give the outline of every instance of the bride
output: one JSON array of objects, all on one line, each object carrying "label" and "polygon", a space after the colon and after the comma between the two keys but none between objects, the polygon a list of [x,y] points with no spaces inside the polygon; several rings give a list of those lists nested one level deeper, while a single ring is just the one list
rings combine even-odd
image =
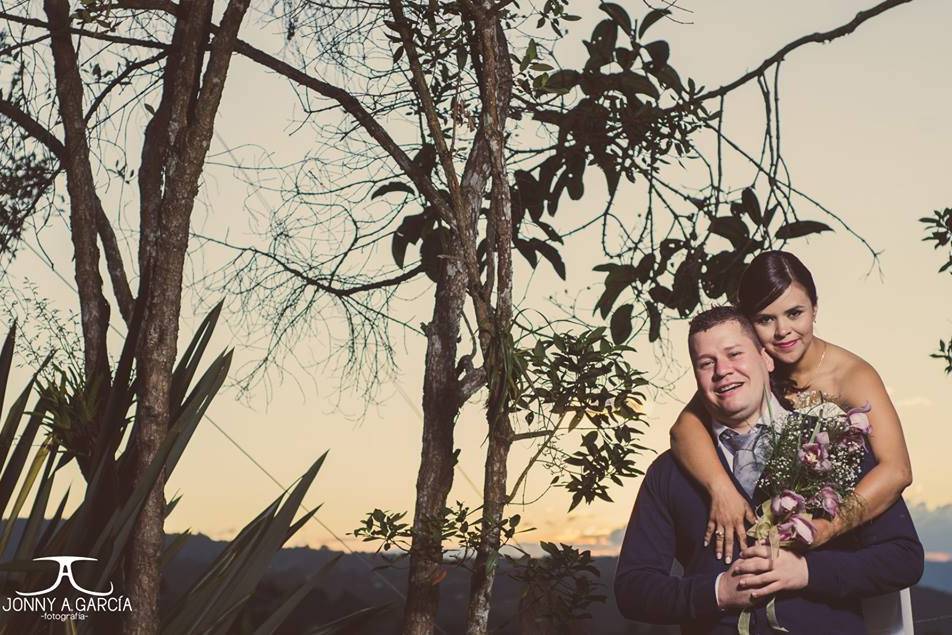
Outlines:
[{"label": "bride", "polygon": [[[856,485],[855,496],[864,503],[861,512],[846,519],[841,515],[834,521],[816,520],[815,547],[882,513],[896,501],[912,479],[910,462],[898,416],[881,379],[873,367],[857,355],[815,336],[814,329],[817,313],[817,292],[811,273],[795,255],[780,250],[759,254],[746,269],[738,289],[738,308],[750,319],[776,368],[772,376],[775,392],[787,401],[786,406],[791,409],[809,408],[823,401],[831,401],[846,411],[869,403],[871,430],[868,438],[878,464]],[[738,491],[718,458],[699,397],[695,396],[678,417],[671,431],[672,450],[678,460],[709,493],[711,502],[705,545],[713,540],[716,555],[729,563],[734,556],[735,546],[742,549],[746,543],[745,519],[754,521],[753,511]]]}]

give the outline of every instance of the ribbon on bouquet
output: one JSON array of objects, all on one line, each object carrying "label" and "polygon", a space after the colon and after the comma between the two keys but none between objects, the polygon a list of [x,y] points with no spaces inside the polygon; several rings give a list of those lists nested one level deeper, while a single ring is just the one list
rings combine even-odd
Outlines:
[{"label": "ribbon on bouquet", "polygon": [[[781,546],[781,541],[778,527],[775,525],[770,527],[766,542],[769,546],[770,559],[772,561],[779,557]],[[790,632],[780,624],[776,612],[776,597],[771,597],[766,606],[766,613],[768,624],[772,630],[779,632]],[[750,609],[744,609],[741,613],[738,620],[738,635],[750,635],[750,625],[752,614]]]}]

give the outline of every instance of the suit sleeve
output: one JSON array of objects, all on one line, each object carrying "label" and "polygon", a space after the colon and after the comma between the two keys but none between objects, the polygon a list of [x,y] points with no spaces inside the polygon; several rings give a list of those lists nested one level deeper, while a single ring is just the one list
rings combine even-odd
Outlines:
[{"label": "suit sleeve", "polygon": [[924,565],[924,552],[904,501],[900,499],[882,514],[852,532],[858,547],[839,549],[835,547],[808,552],[806,556],[809,571],[808,592],[830,599],[862,598],[893,592],[916,584],[922,576]]},{"label": "suit sleeve", "polygon": [[614,585],[615,598],[619,609],[623,616],[629,619],[658,624],[675,624],[719,615],[715,595],[716,573],[679,577],[672,576],[670,572],[675,559],[676,531],[669,510],[666,487],[671,478],[655,464],[649,468],[639,492],[620,553]]}]

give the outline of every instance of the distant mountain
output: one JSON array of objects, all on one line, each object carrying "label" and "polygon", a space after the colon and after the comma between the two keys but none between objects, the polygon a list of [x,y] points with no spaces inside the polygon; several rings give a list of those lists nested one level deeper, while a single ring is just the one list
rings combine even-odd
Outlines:
[{"label": "distant mountain", "polygon": [[[399,630],[400,611],[405,593],[406,561],[398,562],[394,568],[382,556],[374,554],[345,554],[327,549],[288,548],[276,554],[264,579],[240,617],[240,632],[250,632],[278,607],[285,597],[313,574],[321,576],[315,590],[301,602],[279,631],[279,635],[295,635],[366,607],[388,605],[390,610],[374,622],[354,632],[378,635],[396,635]],[[923,581],[912,590],[917,635],[952,635],[952,563],[927,562]],[[164,574],[161,604],[164,610],[170,610],[178,599],[221,551],[227,543],[212,540],[203,534],[189,537]],[[596,603],[591,608],[592,617],[571,630],[566,635],[588,634],[609,635],[675,635],[677,628],[642,625],[622,620],[615,607],[610,583],[616,566],[616,558],[601,557],[594,560],[608,597],[605,603]],[[518,608],[523,586],[507,576],[503,565],[494,588],[490,627],[501,635],[520,635]],[[467,571],[452,567],[442,582],[439,623],[447,633],[463,632],[469,582]],[[14,529],[14,537],[23,529],[17,525]],[[10,553],[2,555],[3,561],[9,560]]]},{"label": "distant mountain", "polygon": [[938,590],[948,592],[952,592],[952,562],[936,562],[926,561],[924,574],[918,586],[929,587]]},{"label": "distant mountain", "polygon": [[[363,632],[385,635],[398,634],[401,598],[405,591],[405,561],[398,564],[398,568],[384,568],[373,574],[372,569],[389,564],[377,554],[344,554],[326,549],[295,548],[282,550],[274,559],[265,580],[252,599],[246,619],[248,626],[256,623],[290,591],[301,584],[307,577],[337,558],[312,596],[305,599],[279,633],[289,635],[332,620],[364,607],[390,604],[392,610]],[[923,582],[912,590],[912,595],[917,635],[952,635],[952,563],[927,562]],[[673,635],[679,632],[677,628],[643,625],[626,621],[617,613],[610,584],[616,565],[616,557],[600,557],[594,561],[604,583],[607,601],[591,606],[592,618],[570,632],[603,635]],[[185,547],[170,567],[167,576],[173,582],[167,590],[170,596],[181,590],[221,549],[224,543],[212,541],[203,535],[188,539]],[[506,570],[503,566],[494,588],[490,627],[502,635],[519,635],[518,607],[522,586],[504,574]],[[463,569],[452,569],[441,583],[440,624],[448,633],[463,632],[469,578]]]}]

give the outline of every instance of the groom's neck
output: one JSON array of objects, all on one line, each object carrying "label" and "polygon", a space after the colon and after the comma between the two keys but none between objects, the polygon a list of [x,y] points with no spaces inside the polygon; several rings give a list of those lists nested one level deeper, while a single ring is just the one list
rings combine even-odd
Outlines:
[{"label": "groom's neck", "polygon": [[722,419],[715,416],[715,419],[724,426],[741,433],[743,433],[751,429],[759,423],[762,419],[765,420],[769,418],[769,414],[772,408],[769,398],[765,397],[761,404],[759,409],[745,417],[741,416],[734,418]]}]

